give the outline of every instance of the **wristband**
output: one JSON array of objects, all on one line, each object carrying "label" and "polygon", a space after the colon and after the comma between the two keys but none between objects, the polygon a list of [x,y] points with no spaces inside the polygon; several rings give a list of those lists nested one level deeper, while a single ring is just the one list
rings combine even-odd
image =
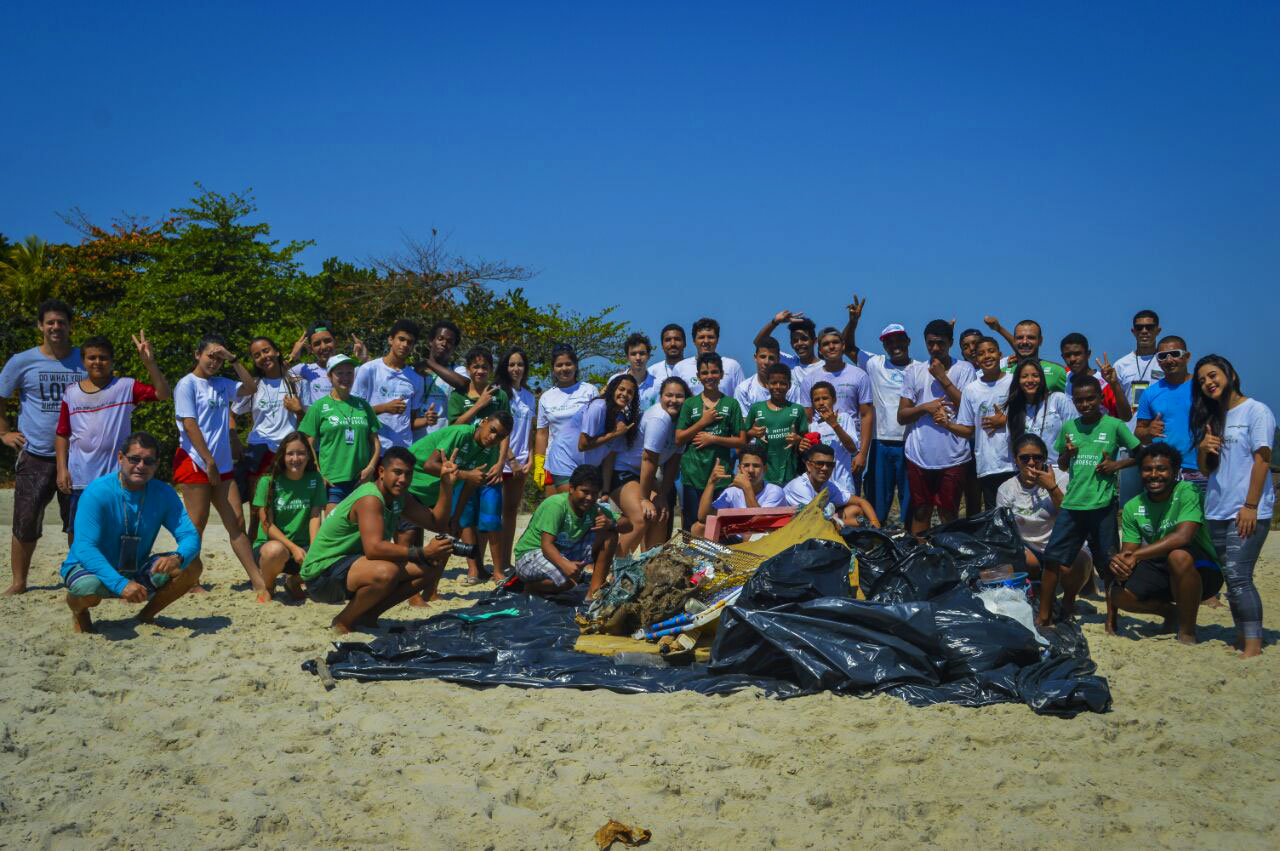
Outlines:
[{"label": "wristband", "polygon": [[1257,503],[1244,503],[1242,507],[1254,510],[1258,509]]},{"label": "wristband", "polygon": [[422,563],[426,561],[422,547],[414,546],[408,546],[408,560],[417,563]]}]

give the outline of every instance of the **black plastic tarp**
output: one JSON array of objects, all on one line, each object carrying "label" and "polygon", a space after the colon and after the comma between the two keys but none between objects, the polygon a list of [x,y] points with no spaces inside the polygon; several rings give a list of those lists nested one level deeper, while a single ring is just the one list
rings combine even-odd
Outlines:
[{"label": "black plastic tarp", "polygon": [[886,692],[917,706],[943,702],[977,706],[998,702],[1023,702],[1039,713],[1069,715],[1082,711],[1105,711],[1111,703],[1106,680],[1096,676],[1079,629],[1067,624],[1046,651],[1017,621],[988,612],[973,592],[978,570],[1006,559],[1021,544],[1010,518],[993,513],[938,530],[926,544],[897,543],[875,530],[850,532],[848,542],[859,550],[865,601],[852,599],[848,576],[850,549],[832,542],[811,539],[767,560],[723,614],[709,664],[682,668],[616,662],[611,658],[573,651],[578,634],[571,606],[518,594],[498,593],[469,609],[445,613],[369,644],[343,643],[325,660],[333,677],[362,680],[434,678],[480,686],[602,688],[625,693],[689,691],[719,695],[754,686],[779,699],[824,691],[863,696]]}]

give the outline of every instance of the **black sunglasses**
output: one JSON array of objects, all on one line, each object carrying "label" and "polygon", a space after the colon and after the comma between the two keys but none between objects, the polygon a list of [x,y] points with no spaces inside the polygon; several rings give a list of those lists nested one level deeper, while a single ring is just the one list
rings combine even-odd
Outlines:
[{"label": "black sunglasses", "polygon": [[1042,462],[1046,460],[1046,456],[1037,454],[1022,454],[1017,456],[1017,460],[1021,463],[1027,464],[1035,462]]},{"label": "black sunglasses", "polygon": [[1158,352],[1156,356],[1157,360],[1163,360],[1180,359],[1188,354],[1187,350],[1177,349]]},{"label": "black sunglasses", "polygon": [[1154,331],[1158,327],[1155,323],[1147,324],[1136,324],[1133,326],[1133,330],[1143,332],[1147,332]]},{"label": "black sunglasses", "polygon": [[815,460],[811,459],[808,463],[812,464],[821,468],[832,468],[835,466],[835,462],[832,460],[823,461]]},{"label": "black sunglasses", "polygon": [[158,457],[154,456],[126,455],[125,458],[130,464],[136,465],[155,466],[158,462]]}]

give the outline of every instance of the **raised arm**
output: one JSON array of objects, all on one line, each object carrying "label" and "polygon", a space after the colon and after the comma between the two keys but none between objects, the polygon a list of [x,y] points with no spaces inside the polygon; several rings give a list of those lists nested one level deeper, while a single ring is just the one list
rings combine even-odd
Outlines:
[{"label": "raised arm", "polygon": [[150,343],[145,336],[145,331],[140,330],[138,335],[132,336],[132,340],[138,352],[140,358],[147,371],[151,383],[155,390],[157,399],[161,401],[168,401],[171,397],[171,389],[166,377],[160,369]]},{"label": "raised arm", "polygon": [[1013,333],[1003,327],[997,317],[989,315],[984,316],[984,323],[994,332],[1006,341],[1010,347],[1014,347],[1015,339]]},{"label": "raised arm", "polygon": [[757,347],[761,346],[765,340],[772,336],[774,330],[780,325],[804,319],[804,314],[787,310],[783,310],[775,314],[770,321],[765,324],[755,337],[752,344]]},{"label": "raised arm", "polygon": [[446,383],[455,389],[465,393],[470,385],[470,380],[456,371],[437,362],[432,356],[428,355],[423,362],[433,373]]},{"label": "raised arm", "polygon": [[845,354],[853,363],[857,364],[859,351],[856,341],[856,330],[866,303],[866,299],[859,299],[855,294],[852,301],[848,306],[848,319],[843,333],[845,348]]}]

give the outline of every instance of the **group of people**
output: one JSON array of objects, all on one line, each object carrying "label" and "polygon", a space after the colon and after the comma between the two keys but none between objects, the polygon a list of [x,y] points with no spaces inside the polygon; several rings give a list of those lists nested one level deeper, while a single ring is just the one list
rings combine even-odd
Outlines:
[{"label": "group of people", "polygon": [[[23,592],[47,504],[57,498],[72,547],[61,569],[77,629],[90,629],[89,609],[108,596],[145,603],[144,620],[198,585],[200,538],[213,507],[260,602],[270,602],[282,577],[286,595],[345,605],[333,622],[339,632],[370,624],[398,603],[428,604],[451,552],[467,555],[469,585],[483,581],[486,549],[496,583],[517,577],[531,593],[561,593],[590,575],[589,594],[603,584],[614,557],[669,540],[678,512],[683,529],[700,536],[710,516],[724,509],[806,505],[821,493],[838,524],[880,526],[894,511],[911,534],[983,509],[1011,508],[1026,546],[1026,567],[1040,581],[1039,623],[1070,615],[1076,597],[1101,583],[1111,632],[1119,610],[1162,614],[1183,641],[1194,641],[1197,607],[1225,586],[1244,655],[1261,650],[1261,604],[1252,576],[1275,503],[1268,473],[1275,421],[1268,407],[1243,395],[1239,375],[1226,359],[1212,354],[1193,362],[1185,339],[1163,334],[1155,311],[1140,311],[1132,322],[1135,350],[1114,362],[1093,356],[1082,333],[1062,338],[1059,363],[1042,357],[1040,324],[1025,319],[1008,332],[994,316],[957,337],[953,321],[933,320],[923,328],[925,358],[913,359],[908,330],[893,322],[882,328],[876,352],[856,342],[866,302],[856,296],[840,329],[784,309],[754,337],[754,373],[719,351],[720,327],[711,317],[692,323],[693,355],[681,324],[663,327],[656,360],[648,336],[633,333],[625,342],[626,368],[598,387],[581,379],[577,352],[563,344],[550,354],[550,385],[535,396],[525,351],[471,348],[456,362],[463,335],[454,323],[395,322],[377,359],[353,336],[350,355],[339,352],[335,328],[317,321],[285,353],[267,336],[251,339],[244,362],[215,334],[197,341],[192,369],[170,388],[142,331],[133,340],[150,382],[114,375],[112,341],[97,336],[71,346],[71,308],[55,300],[39,306],[40,346],[11,357],[0,375],[0,398],[20,398],[16,431],[0,409],[0,439],[18,452],[11,593]],[[134,406],[173,398],[178,440],[171,486],[155,480],[159,442],[130,426]],[[519,539],[515,523],[529,476],[545,495]],[[176,538],[176,552],[151,553],[161,525]],[[237,417],[248,418],[248,438],[241,447]],[[774,336],[785,325],[790,352]]]}]

